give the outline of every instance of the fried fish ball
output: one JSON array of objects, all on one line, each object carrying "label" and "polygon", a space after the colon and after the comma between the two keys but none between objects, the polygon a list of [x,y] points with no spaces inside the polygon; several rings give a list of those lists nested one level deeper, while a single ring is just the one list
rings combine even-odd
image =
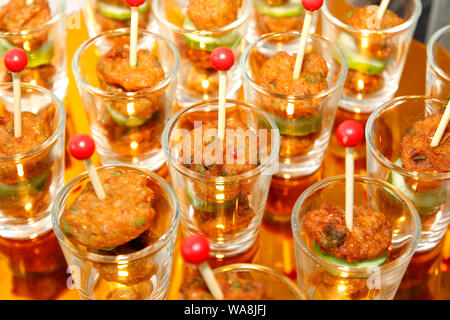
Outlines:
[{"label": "fried fish ball", "polygon": [[190,0],[187,10],[187,15],[189,18],[199,30],[216,30],[228,25],[237,20],[239,5],[238,1],[232,0],[225,1],[221,0]]},{"label": "fried fish ball", "polygon": [[[11,0],[0,9],[0,31],[12,33],[16,33],[27,30],[32,30],[40,27],[46,24],[51,18],[51,13],[48,2],[47,0],[34,0],[32,4],[28,5],[26,4],[26,0]],[[27,49],[33,50],[39,47],[47,40],[48,34],[48,29],[44,28],[40,30],[32,33],[32,37],[26,37],[22,36],[12,37],[10,41],[15,46],[20,47],[24,47],[25,42],[27,42]]]},{"label": "fried fish ball", "polygon": [[151,205],[154,198],[154,192],[147,184],[147,179],[140,174],[129,170],[116,169],[112,170],[103,170],[99,171],[99,177],[105,190],[106,196],[104,200],[98,199],[90,181],[78,197],[62,215],[60,221],[61,228],[68,237],[76,243],[83,245],[89,248],[100,248],[115,247],[126,243],[136,238],[148,229],[156,213]]},{"label": "fried fish ball", "polygon": [[[403,167],[408,170],[424,173],[441,173],[450,171],[450,126],[447,127],[441,139],[440,144],[436,147],[430,147],[431,140],[434,135],[442,117],[437,115],[428,117],[422,120],[415,122],[411,128],[407,131],[402,140],[401,145],[401,158]],[[432,181],[420,181],[418,184],[416,180],[409,181],[407,178],[407,183],[416,184],[415,191],[420,192],[427,192],[441,186]]]},{"label": "fried fish ball", "polygon": [[153,87],[163,80],[165,76],[164,71],[160,63],[158,58],[146,49],[140,49],[137,53],[137,63],[136,67],[130,67],[129,58],[130,51],[128,46],[123,47],[117,47],[113,48],[99,58],[97,66],[97,71],[102,87],[107,88],[110,86],[122,89],[127,92],[136,91]]},{"label": "fried fish ball", "polygon": [[325,205],[320,209],[309,211],[305,217],[304,222],[307,233],[320,247],[323,252],[339,258],[343,258],[350,262],[357,262],[362,260],[376,257],[386,252],[391,242],[392,236],[392,228],[390,224],[383,213],[377,211],[370,207],[354,206],[353,227],[352,232],[346,228],[345,217],[345,212],[340,206],[330,205]]}]

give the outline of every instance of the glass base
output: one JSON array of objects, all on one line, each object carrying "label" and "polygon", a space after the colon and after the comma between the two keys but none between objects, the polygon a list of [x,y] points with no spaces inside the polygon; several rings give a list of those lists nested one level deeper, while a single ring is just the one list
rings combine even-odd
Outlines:
[{"label": "glass base", "polygon": [[[182,109],[202,100],[218,99],[218,87],[219,77],[217,72],[212,72],[196,68],[189,64],[180,69],[178,78],[177,87],[176,102]],[[239,67],[236,64],[231,70],[227,72],[227,98],[232,99],[236,99],[242,83],[241,80]]]},{"label": "glass base", "polygon": [[[416,250],[416,252],[424,252],[432,249],[439,245],[441,241],[445,235],[450,222],[450,202],[448,198],[446,203],[439,208],[435,213],[431,213],[424,215],[420,215],[422,226],[421,238]],[[448,197],[450,194],[447,190]]]},{"label": "glass base", "polygon": [[50,209],[45,212],[44,211],[43,215],[47,215],[43,219],[25,224],[13,223],[0,223],[0,237],[17,240],[22,240],[33,239],[41,235],[46,233],[52,229],[51,216]]},{"label": "glass base", "polygon": [[[217,241],[214,239],[208,239],[210,244],[210,256],[219,259],[233,257],[246,252],[254,245],[257,239],[259,231],[259,228],[253,228],[251,229],[247,229],[240,234],[231,240],[221,241]],[[185,237],[199,233],[198,231],[192,228],[184,227],[183,232]]]}]

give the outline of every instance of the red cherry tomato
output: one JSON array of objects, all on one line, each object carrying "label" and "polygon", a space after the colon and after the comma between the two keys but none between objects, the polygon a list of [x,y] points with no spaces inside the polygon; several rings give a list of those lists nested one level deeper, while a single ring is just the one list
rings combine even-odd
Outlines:
[{"label": "red cherry tomato", "polygon": [[210,58],[212,64],[214,68],[220,71],[226,71],[228,70],[234,65],[235,59],[234,55],[232,50],[226,47],[221,47],[217,48],[211,53]]},{"label": "red cherry tomato", "polygon": [[309,11],[314,11],[318,10],[322,7],[324,0],[302,0],[302,4],[305,9]]},{"label": "red cherry tomato", "polygon": [[140,6],[144,4],[146,0],[127,0],[128,4],[133,7],[136,7]]},{"label": "red cherry tomato", "polygon": [[4,63],[7,69],[12,72],[19,72],[23,71],[26,67],[28,63],[28,58],[24,50],[19,48],[13,48],[9,50],[5,53],[4,59]]},{"label": "red cherry tomato", "polygon": [[93,140],[89,135],[83,134],[77,134],[70,140],[68,145],[70,154],[75,158],[79,160],[85,160],[91,157],[95,150],[95,144]]},{"label": "red cherry tomato", "polygon": [[357,145],[363,138],[364,130],[360,123],[354,120],[346,120],[341,123],[338,127],[336,132],[337,140],[345,147],[353,147]]},{"label": "red cherry tomato", "polygon": [[207,239],[203,236],[199,235],[192,235],[185,239],[181,247],[181,252],[183,257],[186,262],[193,264],[199,264],[207,260],[209,255],[210,249],[209,243]]}]

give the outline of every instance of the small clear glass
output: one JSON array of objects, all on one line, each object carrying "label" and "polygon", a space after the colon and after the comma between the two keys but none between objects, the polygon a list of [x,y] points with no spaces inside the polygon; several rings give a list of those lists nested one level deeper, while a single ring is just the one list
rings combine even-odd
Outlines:
[{"label": "small clear glass", "polygon": [[450,100],[450,25],[447,25],[434,33],[428,42],[427,47],[427,68],[426,91],[426,95],[437,99],[446,100]]},{"label": "small clear glass", "polygon": [[[172,43],[157,35],[143,30],[139,30],[138,49],[147,49],[153,54],[157,56],[164,70],[165,79],[153,87],[131,92],[112,92],[106,91],[101,88],[96,69],[100,57],[115,46],[120,46],[129,36],[129,29],[119,29],[103,33],[87,41],[77,50],[72,63],[73,72],[81,95],[93,137],[102,163],[107,164],[129,164],[145,168],[153,171],[159,169],[165,161],[160,142],[163,129],[173,112],[177,74],[180,62],[178,51]],[[133,116],[124,115],[112,107],[122,108],[125,104],[128,113],[130,105],[134,111],[135,104],[147,104],[156,110],[151,117],[143,122],[133,123]]]},{"label": "small clear glass", "polygon": [[179,217],[179,205],[173,189],[160,177],[154,173],[142,169],[124,166],[108,166],[97,168],[97,170],[112,170],[117,169],[133,171],[146,177],[157,196],[151,205],[158,215],[158,224],[151,229],[160,237],[156,242],[138,251],[129,254],[117,255],[105,255],[89,252],[84,248],[73,243],[65,236],[60,227],[60,218],[63,213],[74,201],[80,194],[90,179],[87,173],[83,173],[65,186],[58,195],[52,210],[52,221],[54,230],[63,252],[76,287],[82,299],[93,300],[161,300],[166,298],[168,290],[175,241],[177,233]]},{"label": "small clear glass", "polygon": [[349,65],[349,72],[344,87],[343,98],[339,106],[349,111],[369,113],[387,100],[392,98],[397,90],[412,38],[415,29],[422,10],[421,0],[405,0],[391,1],[388,8],[405,21],[398,26],[386,29],[376,30],[361,29],[345,24],[342,20],[349,11],[356,7],[363,7],[374,4],[379,5],[380,0],[355,0],[349,1],[343,0],[326,1],[321,9],[322,17],[322,33],[324,37],[337,44],[343,52]]},{"label": "small clear glass", "polygon": [[[66,30],[65,7],[65,1],[57,0],[48,0],[48,4],[50,9],[51,19],[34,29],[28,30],[21,30],[18,32],[7,32],[0,29],[0,56],[3,56],[10,48],[19,47],[26,51],[28,56],[28,66],[21,74],[21,82],[41,86],[51,91],[63,102],[67,93],[68,79],[66,69]],[[5,67],[3,63],[0,63],[0,78],[2,82],[8,82],[12,81],[12,76]]]},{"label": "small clear glass", "polygon": [[[32,239],[51,230],[51,222],[50,217],[51,207],[59,191],[64,185],[64,143],[66,114],[62,102],[52,93],[44,88],[25,84],[21,84],[22,94],[21,106],[23,112],[30,112],[39,116],[48,123],[52,133],[50,137],[37,147],[25,153],[8,156],[0,155],[0,236],[5,238],[20,239]],[[13,85],[10,83],[0,84],[0,120],[5,113],[13,113],[14,105]]]},{"label": "small clear glass", "polygon": [[[131,9],[126,0],[107,1],[97,0],[84,0],[84,16],[90,37],[94,37],[99,34],[106,31],[130,27],[131,17]],[[151,0],[146,0],[143,5],[139,9],[139,29],[147,29],[151,22]]]},{"label": "small clear glass", "polygon": [[[247,138],[256,143],[249,143],[248,157],[259,158],[259,164],[249,171],[231,175],[221,176],[208,175],[188,169],[189,163],[198,164],[197,158],[202,165],[202,157],[208,157],[207,147],[202,151],[201,147],[194,149],[194,155],[189,155],[192,142],[201,144],[203,139],[208,139],[217,133],[217,126],[211,133],[208,129],[202,130],[203,137],[192,136],[191,131],[194,126],[203,125],[203,121],[214,120],[218,118],[218,100],[212,100],[199,103],[184,109],[171,119],[164,130],[162,141],[164,151],[168,162],[171,181],[180,202],[181,210],[181,224],[186,235],[195,234],[204,234],[210,242],[212,255],[219,257],[230,257],[244,252],[253,245],[258,235],[272,176],[277,170],[279,143],[279,134],[273,121],[268,115],[252,106],[242,102],[233,100],[227,100],[226,109],[226,115],[227,123],[231,119],[238,119],[246,124],[248,128],[245,132],[233,131],[238,140],[242,138]],[[238,156],[237,160],[225,158],[222,163],[229,164],[239,164],[242,158]],[[220,141],[217,137],[214,141]]]},{"label": "small clear glass", "polygon": [[[369,176],[392,183],[410,198],[419,213],[422,223],[422,229],[421,240],[417,249],[418,253],[432,249],[438,245],[446,233],[450,220],[450,172],[434,173],[425,173],[406,170],[399,163],[402,139],[414,123],[433,115],[443,114],[447,102],[423,96],[407,96],[397,98],[386,103],[372,113],[366,125],[367,165],[367,172]],[[429,192],[423,192],[419,186],[429,186]]]},{"label": "small clear glass", "polygon": [[[290,178],[310,175],[316,171],[321,165],[329,142],[337,108],[341,97],[344,82],[347,72],[347,65],[344,57],[338,47],[320,36],[316,35],[308,35],[307,42],[307,51],[320,55],[327,63],[328,71],[327,78],[328,88],[314,95],[288,96],[266,90],[256,82],[258,71],[264,62],[281,50],[291,55],[296,54],[301,33],[295,32],[289,33],[278,33],[265,35],[247,47],[240,62],[241,70],[243,70],[243,82],[246,101],[253,104],[271,116],[280,130],[281,137],[280,156],[280,169],[277,175],[283,178]],[[301,113],[303,108],[310,110],[312,106],[315,110],[313,115],[309,117],[295,115]],[[282,43],[276,39],[283,39]]]},{"label": "small clear glass", "polygon": [[298,283],[300,288],[306,295],[308,299],[321,300],[389,300],[393,299],[408,265],[419,241],[421,224],[416,210],[410,201],[396,188],[381,180],[360,176],[355,176],[354,183],[354,204],[360,206],[368,205],[384,214],[392,227],[392,241],[388,251],[388,261],[383,265],[379,267],[359,268],[338,266],[329,262],[315,253],[314,248],[314,240],[309,237],[304,227],[304,219],[307,212],[321,208],[324,204],[337,205],[345,209],[345,197],[343,193],[345,189],[345,176],[341,175],[324,179],[309,187],[299,198],[294,208],[292,216],[292,223],[296,252]]},{"label": "small clear glass", "polygon": [[[186,107],[200,100],[208,100],[218,97],[218,90],[219,78],[218,73],[212,66],[210,59],[210,54],[216,47],[225,46],[233,50],[237,62],[245,46],[245,38],[252,8],[252,0],[242,0],[237,19],[232,23],[215,31],[199,30],[193,31],[184,27],[186,13],[189,1],[185,0],[153,0],[153,13],[160,28],[161,35],[175,43],[181,55],[181,62],[176,101],[180,107]],[[241,83],[241,74],[238,63],[233,66],[227,73],[227,97],[236,99]]]}]

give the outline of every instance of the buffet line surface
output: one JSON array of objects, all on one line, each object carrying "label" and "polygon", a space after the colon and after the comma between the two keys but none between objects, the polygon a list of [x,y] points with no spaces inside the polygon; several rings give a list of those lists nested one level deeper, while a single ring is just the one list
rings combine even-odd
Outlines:
[{"label": "buffet line surface", "polygon": [[[66,266],[51,265],[63,260],[53,232],[30,241],[11,241],[0,238],[0,299],[80,299],[77,291],[73,286]],[[313,183],[323,178],[344,173],[344,159],[336,156],[328,150],[322,168],[311,176],[295,180],[273,179],[259,238],[254,246],[247,252],[242,255],[222,261],[209,261],[214,267],[239,262],[250,262],[272,267],[296,281],[294,245],[290,227],[291,210],[300,193]],[[414,257],[407,271],[395,299],[450,299],[450,232],[448,232],[442,244],[432,251]],[[81,13],[75,13],[67,17],[67,54],[69,81],[68,93],[65,103],[67,114],[66,142],[74,133],[89,133],[88,123],[72,72],[70,63],[77,48],[89,37]],[[420,95],[425,93],[426,46],[413,39],[397,95]],[[180,299],[179,289],[183,281],[183,261],[179,252],[180,241],[176,243],[168,299]],[[82,162],[75,161],[66,155],[66,183],[85,171]],[[338,110],[336,123],[348,118],[367,120],[365,115],[345,112]],[[365,158],[356,160],[355,174],[365,174]],[[168,180],[167,166],[165,166],[157,172]],[[48,267],[49,273],[40,272]],[[28,271],[35,269],[39,274]],[[98,158],[94,157],[94,162],[98,163]]]}]

